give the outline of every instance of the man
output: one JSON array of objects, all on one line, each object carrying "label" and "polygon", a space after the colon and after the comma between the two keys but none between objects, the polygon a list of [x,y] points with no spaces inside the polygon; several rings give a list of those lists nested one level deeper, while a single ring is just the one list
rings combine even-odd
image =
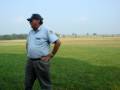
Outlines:
[{"label": "man", "polygon": [[[58,50],[60,46],[60,41],[56,35],[57,34],[55,34],[51,31],[50,31],[44,27],[42,26],[43,22],[43,18],[38,14],[34,14],[30,17],[32,18],[26,19],[29,21],[32,28],[32,30],[30,31],[28,36],[26,45],[27,53],[28,60],[27,61],[25,75],[25,90],[32,90],[32,86],[33,86],[35,80],[38,79],[39,82],[42,90],[52,90],[52,88],[50,76],[50,61],[56,53]],[[51,43],[55,45],[54,46],[51,52],[50,49],[50,45]]]}]

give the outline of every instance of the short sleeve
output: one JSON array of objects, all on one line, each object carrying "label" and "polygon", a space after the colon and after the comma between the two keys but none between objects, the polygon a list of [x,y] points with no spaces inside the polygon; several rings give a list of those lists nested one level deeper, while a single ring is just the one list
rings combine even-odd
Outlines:
[{"label": "short sleeve", "polygon": [[57,35],[52,31],[49,31],[48,29],[48,39],[50,43],[54,43],[55,41],[59,39]]}]

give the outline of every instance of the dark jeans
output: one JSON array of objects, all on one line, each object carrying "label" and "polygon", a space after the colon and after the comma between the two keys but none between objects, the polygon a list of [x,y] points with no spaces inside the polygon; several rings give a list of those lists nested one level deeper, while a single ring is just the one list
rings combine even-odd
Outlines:
[{"label": "dark jeans", "polygon": [[25,90],[32,90],[33,85],[35,80],[38,79],[39,82],[41,87],[41,90],[52,90],[51,87],[50,71],[50,64],[49,60],[48,62],[40,60],[32,61],[34,60],[27,60],[26,68],[25,73]]}]

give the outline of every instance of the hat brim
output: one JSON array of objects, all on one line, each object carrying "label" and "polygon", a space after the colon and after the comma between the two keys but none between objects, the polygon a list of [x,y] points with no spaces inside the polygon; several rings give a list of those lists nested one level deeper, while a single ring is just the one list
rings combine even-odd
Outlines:
[{"label": "hat brim", "polygon": [[32,19],[30,18],[28,18],[27,21],[32,21]]}]

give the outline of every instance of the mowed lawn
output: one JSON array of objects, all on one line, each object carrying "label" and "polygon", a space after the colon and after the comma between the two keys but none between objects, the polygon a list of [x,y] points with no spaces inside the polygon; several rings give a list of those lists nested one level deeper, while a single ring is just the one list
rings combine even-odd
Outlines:
[{"label": "mowed lawn", "polygon": [[[53,85],[53,90],[120,90],[120,37],[105,37],[107,38],[99,37],[82,37],[80,38],[63,38],[61,39],[62,43],[60,50],[57,54],[51,61],[51,74]],[[24,90],[24,70],[26,61],[25,40],[11,40],[9,41],[0,41],[0,90]],[[39,89],[40,87],[38,81],[36,81],[34,85],[34,90],[41,90]]]}]

